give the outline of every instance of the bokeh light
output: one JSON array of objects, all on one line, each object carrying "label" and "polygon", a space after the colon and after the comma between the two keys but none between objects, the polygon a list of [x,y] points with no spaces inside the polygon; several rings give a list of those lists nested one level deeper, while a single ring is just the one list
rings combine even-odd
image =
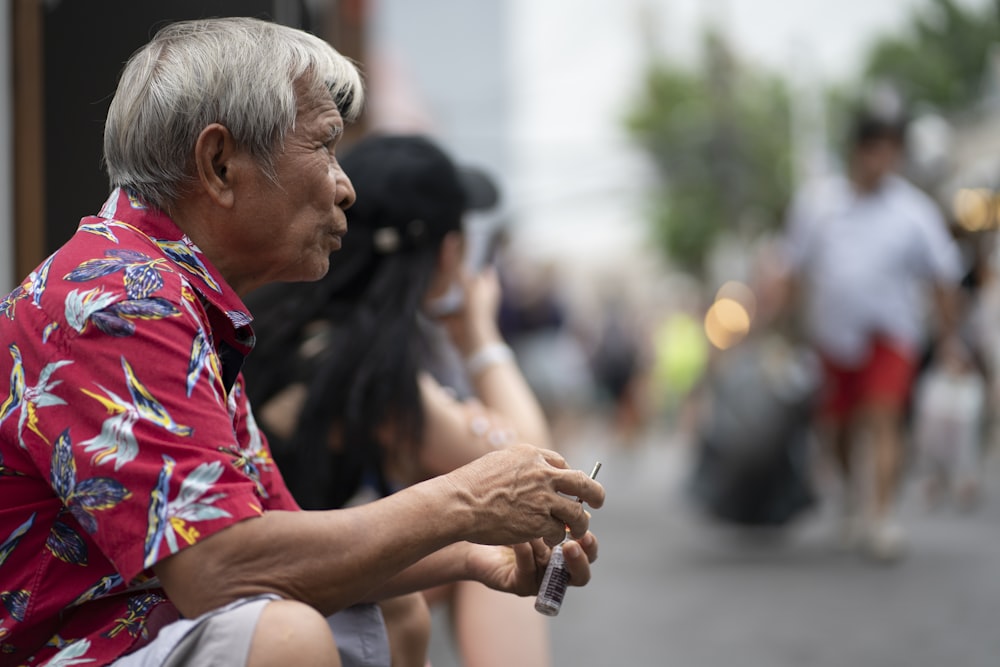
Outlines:
[{"label": "bokeh light", "polygon": [[716,301],[723,299],[730,299],[742,305],[751,321],[756,317],[757,300],[753,291],[747,284],[734,280],[729,280],[722,285],[718,290],[715,297]]},{"label": "bokeh light", "polygon": [[731,298],[724,297],[715,301],[707,311],[704,322],[706,336],[715,348],[722,350],[728,349],[745,338],[749,332],[751,319],[747,309],[739,302]]},{"label": "bokeh light", "polygon": [[960,226],[967,231],[974,232],[997,227],[995,216],[997,210],[994,193],[990,190],[985,188],[962,188],[956,192],[952,204],[952,211],[955,219]]}]

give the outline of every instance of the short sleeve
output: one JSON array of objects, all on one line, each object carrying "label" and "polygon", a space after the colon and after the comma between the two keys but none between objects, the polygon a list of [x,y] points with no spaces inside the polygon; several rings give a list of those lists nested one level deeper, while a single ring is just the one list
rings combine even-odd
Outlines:
[{"label": "short sleeve", "polygon": [[955,285],[961,280],[963,267],[961,253],[955,240],[948,232],[946,221],[931,201],[922,201],[914,210],[913,214],[916,220],[918,233],[916,237],[919,244],[919,263],[922,274],[936,282]]},{"label": "short sleeve", "polygon": [[52,337],[50,349],[63,350],[65,366],[58,378],[66,404],[48,407],[38,433],[51,444],[51,448],[31,448],[39,470],[48,470],[54,491],[65,507],[67,530],[86,532],[128,583],[160,560],[244,519],[261,515],[265,506],[259,487],[242,465],[244,449],[239,441],[204,310],[196,298],[161,304],[158,317],[136,318],[133,332],[116,336],[90,324]]}]

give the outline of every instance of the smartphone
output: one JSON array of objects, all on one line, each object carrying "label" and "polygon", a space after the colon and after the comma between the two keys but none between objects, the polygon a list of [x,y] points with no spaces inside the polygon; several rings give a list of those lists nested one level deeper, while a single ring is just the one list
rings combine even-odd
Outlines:
[{"label": "smartphone", "polygon": [[467,262],[468,269],[473,273],[477,273],[496,263],[497,256],[506,236],[506,229],[504,224],[494,224],[486,235],[484,240],[476,245]]},{"label": "smartphone", "polygon": [[[494,225],[490,231],[484,242],[480,243],[476,252],[471,253],[466,264],[469,271],[474,274],[479,272],[494,264],[504,238],[505,228],[501,225]],[[430,302],[426,308],[427,314],[436,318],[448,316],[458,312],[464,303],[464,291],[460,285],[452,284],[446,293]]]}]

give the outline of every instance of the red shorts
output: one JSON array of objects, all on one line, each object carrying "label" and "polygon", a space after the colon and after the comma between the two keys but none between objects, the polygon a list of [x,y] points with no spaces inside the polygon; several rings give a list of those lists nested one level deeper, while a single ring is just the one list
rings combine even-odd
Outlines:
[{"label": "red shorts", "polygon": [[917,366],[917,360],[911,353],[880,338],[875,338],[872,344],[868,358],[859,367],[845,367],[823,357],[825,381],[820,413],[825,417],[840,421],[846,419],[858,408],[874,404],[902,409],[909,397]]}]

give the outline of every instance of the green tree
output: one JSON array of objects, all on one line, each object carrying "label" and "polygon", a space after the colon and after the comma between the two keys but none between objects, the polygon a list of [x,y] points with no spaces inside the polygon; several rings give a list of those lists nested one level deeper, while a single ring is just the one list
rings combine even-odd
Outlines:
[{"label": "green tree", "polygon": [[656,58],[648,64],[644,84],[627,117],[627,127],[632,137],[649,154],[661,178],[652,199],[651,215],[655,236],[669,259],[695,275],[702,275],[705,259],[720,232],[727,230],[748,233],[758,231],[747,226],[776,224],[790,194],[790,116],[787,90],[782,80],[767,73],[738,65],[720,36],[710,32],[705,37],[703,65],[697,68],[682,68]]},{"label": "green tree", "polygon": [[929,0],[925,6],[916,9],[901,33],[887,35],[877,40],[869,52],[864,74],[867,78],[886,80],[896,85],[911,105],[931,107],[941,112],[949,112],[964,109],[976,102],[981,93],[981,87],[991,51],[1000,41],[1000,2],[977,8],[964,7],[954,0]]}]

